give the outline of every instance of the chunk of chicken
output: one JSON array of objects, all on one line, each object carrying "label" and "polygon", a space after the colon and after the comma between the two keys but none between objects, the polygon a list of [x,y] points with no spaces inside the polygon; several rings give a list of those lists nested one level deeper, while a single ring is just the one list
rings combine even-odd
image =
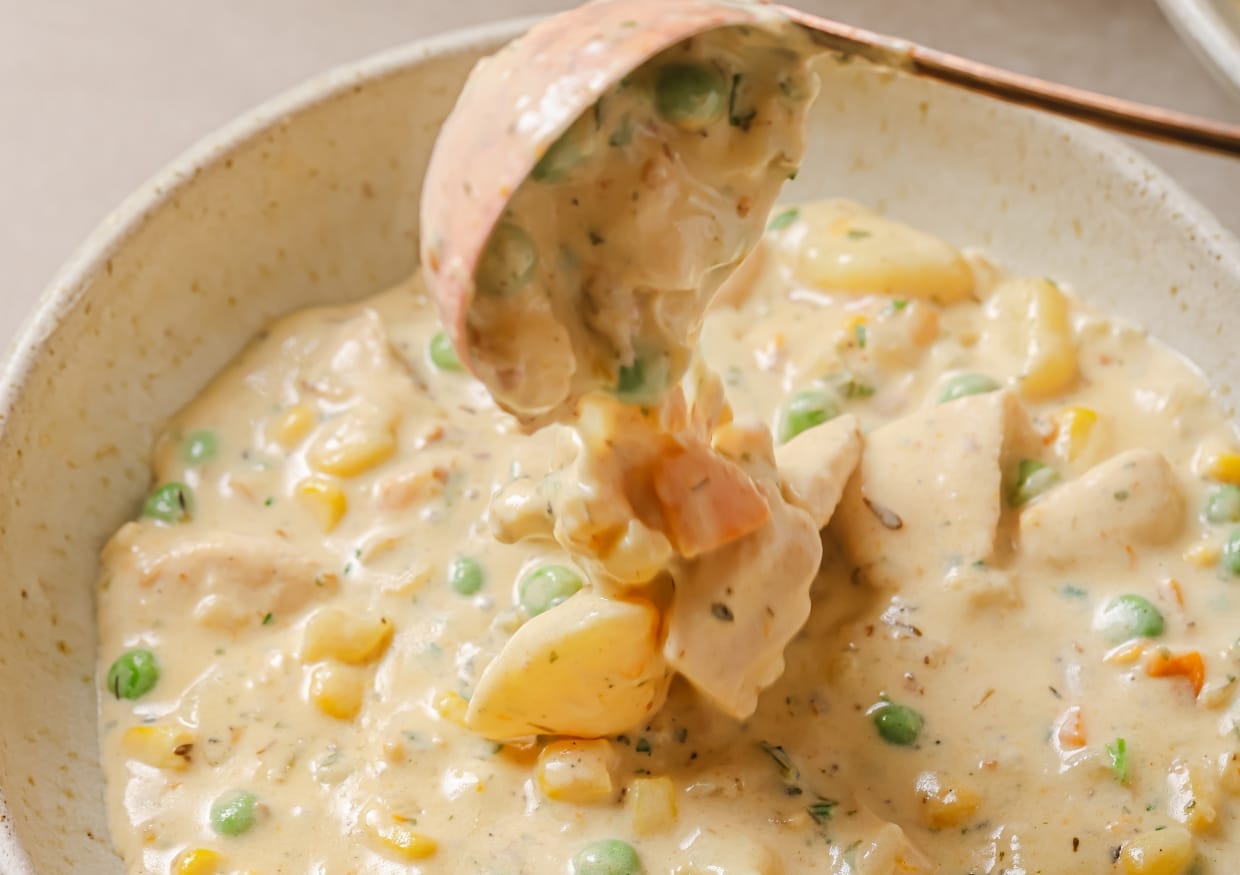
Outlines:
[{"label": "chunk of chicken", "polygon": [[758,694],[783,674],[784,648],[809,617],[810,606],[809,590],[821,560],[822,546],[815,520],[805,511],[784,501],[776,484],[769,480],[760,483],[772,516],[764,527],[739,540],[681,566],[672,573],[676,584],[663,651],[669,663],[725,712],[739,718],[749,717],[756,708]]},{"label": "chunk of chicken", "polygon": [[465,721],[471,729],[489,738],[502,739],[541,734],[565,735],[586,738],[601,737],[630,729],[658,710],[665,696],[671,674],[659,650],[660,617],[651,604],[635,600],[617,601],[587,589],[522,625],[484,671],[470,701]]},{"label": "chunk of chicken", "polygon": [[[204,626],[233,631],[260,624],[267,613],[284,621],[311,603],[337,591],[338,576],[276,538],[244,535],[223,531],[192,532],[132,522],[121,529],[104,550],[104,564],[116,574],[132,575],[139,585],[139,606],[168,613],[188,612]],[[153,607],[166,599],[184,607]]]},{"label": "chunk of chicken", "polygon": [[821,529],[827,525],[861,456],[862,438],[856,416],[844,415],[823,425],[807,430],[775,449],[775,458],[783,484],[783,494],[788,501],[806,511]]},{"label": "chunk of chicken", "polygon": [[1087,563],[1127,562],[1130,548],[1162,545],[1174,539],[1184,527],[1185,503],[1175,471],[1161,453],[1147,449],[1134,449],[1119,454],[1089,470],[1079,478],[1056,487],[1025,509],[1020,518],[1020,548],[1024,553],[1060,567]]},{"label": "chunk of chicken", "polygon": [[941,580],[955,568],[990,559],[995,552],[996,532],[1000,517],[1002,472],[1005,459],[1028,439],[1028,422],[1022,406],[1010,390],[972,396],[916,412],[868,434],[860,463],[830,524],[849,556],[874,585],[889,589],[923,578]]}]

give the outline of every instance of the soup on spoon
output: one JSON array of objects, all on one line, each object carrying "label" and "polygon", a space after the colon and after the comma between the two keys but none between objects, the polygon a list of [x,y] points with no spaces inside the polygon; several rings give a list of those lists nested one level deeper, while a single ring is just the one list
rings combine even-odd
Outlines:
[{"label": "soup on spoon", "polygon": [[[855,423],[845,419],[817,439],[828,487],[812,502],[786,499],[766,428],[733,426],[716,377],[700,365],[686,392],[682,387],[706,306],[759,240],[782,183],[795,176],[804,147],[804,115],[816,92],[809,37],[768,6],[738,4],[612,2],[589,5],[545,24],[477,68],[442,133],[428,172],[424,210],[428,285],[453,323],[460,352],[500,405],[532,427],[558,420],[571,423],[574,444],[561,470],[534,489],[518,479],[492,502],[501,539],[550,536],[592,568],[592,593],[624,601],[587,602],[584,596],[522,628],[484,674],[469,706],[469,725],[498,738],[545,732],[595,736],[626,729],[659,706],[671,670],[681,673],[724,710],[742,718],[753,712],[759,691],[779,677],[783,648],[809,615],[808,589],[821,557],[818,530],[826,523],[859,451]],[[603,641],[582,626],[604,628],[617,610],[632,615],[630,645],[589,661],[595,672],[578,671],[579,686],[603,690],[590,713],[534,698],[541,653],[565,653],[567,640]],[[504,524],[530,504],[546,508],[544,524],[531,532]],[[471,149],[490,152],[498,141],[506,153],[533,159],[490,168]],[[495,108],[508,108],[510,125],[495,117]],[[616,680],[626,664],[643,667]]]},{"label": "soup on spoon", "polygon": [[588,5],[550,20],[477,67],[441,133],[428,171],[423,204],[423,254],[428,286],[438,300],[464,360],[504,408],[534,425],[563,417],[587,391],[603,390],[629,403],[656,403],[684,374],[703,311],[720,285],[755,246],[782,183],[794,176],[804,150],[803,116],[816,92],[816,80],[806,66],[814,48],[802,30],[762,4],[612,0]]}]

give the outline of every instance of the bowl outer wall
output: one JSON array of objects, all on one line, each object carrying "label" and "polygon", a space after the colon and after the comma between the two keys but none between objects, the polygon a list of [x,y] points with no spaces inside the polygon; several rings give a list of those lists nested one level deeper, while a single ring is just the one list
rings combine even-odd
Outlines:
[{"label": "bowl outer wall", "polygon": [[[474,60],[529,25],[529,20],[486,26],[411,45],[328,73],[246,115],[190,150],[105,219],[52,283],[16,341],[0,378],[0,621],[0,871],[8,875],[121,872],[108,841],[96,740],[94,593],[99,550],[110,533],[135,514],[149,483],[147,457],[157,429],[273,317],[301,306],[357,299],[405,277],[415,266],[419,185],[435,134]],[[1107,134],[930,83],[856,66],[828,65],[812,122],[811,149],[785,200],[840,194],[856,198],[963,245],[981,245],[1012,270],[1055,276],[1095,304],[1144,325],[1198,361],[1230,415],[1240,367],[1231,338],[1240,335],[1240,244],[1160,170]]]}]

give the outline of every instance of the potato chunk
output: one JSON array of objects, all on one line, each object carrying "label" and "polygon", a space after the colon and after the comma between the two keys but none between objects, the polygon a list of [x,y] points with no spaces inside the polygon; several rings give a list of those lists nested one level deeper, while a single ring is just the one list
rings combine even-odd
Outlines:
[{"label": "potato chunk", "polygon": [[987,331],[989,343],[1003,350],[1024,349],[1018,387],[1025,398],[1043,400],[1055,397],[1070,389],[1078,375],[1078,357],[1075,340],[1070,322],[1070,302],[1057,284],[1046,278],[1015,278],[1002,283],[994,292],[987,305],[991,326]]},{"label": "potato chunk", "polygon": [[1021,551],[1062,568],[1081,562],[1128,562],[1128,548],[1166,544],[1177,536],[1183,527],[1186,506],[1174,470],[1161,453],[1146,449],[1131,449],[1092,468],[1081,477],[1053,489],[1021,513],[1020,524]]},{"label": "potato chunk", "polygon": [[898,222],[880,217],[854,202],[843,200],[831,200],[800,207],[796,219],[778,232],[779,249],[798,280],[825,291],[900,295],[949,305],[971,297],[975,279],[969,265],[957,250],[938,238]]},{"label": "potato chunk", "polygon": [[869,433],[861,462],[848,485],[830,526],[853,561],[875,586],[891,588],[922,578],[942,580],[956,569],[992,558],[1001,508],[1002,462],[1017,444],[1025,440],[1027,421],[1022,407],[1011,392],[1003,391],[971,396],[917,412]]},{"label": "potato chunk", "polygon": [[465,721],[470,728],[489,738],[504,739],[539,734],[564,735],[587,738],[600,737],[630,729],[654,712],[662,704],[670,675],[658,646],[660,621],[657,610],[647,602],[614,600],[588,590],[533,618],[517,631],[483,673],[470,701]]}]

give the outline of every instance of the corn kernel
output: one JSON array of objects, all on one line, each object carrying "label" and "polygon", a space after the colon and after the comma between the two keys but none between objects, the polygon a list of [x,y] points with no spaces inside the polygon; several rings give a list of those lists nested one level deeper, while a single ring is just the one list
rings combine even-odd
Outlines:
[{"label": "corn kernel", "polygon": [[401,860],[414,861],[429,858],[437,852],[438,844],[434,839],[416,831],[407,823],[394,818],[380,818],[372,811],[364,820],[366,829],[374,844],[382,851]]},{"label": "corn kernel", "polygon": [[360,711],[364,697],[364,687],[361,670],[331,664],[317,666],[311,674],[308,693],[309,700],[323,713],[331,717],[342,720],[352,720]]},{"label": "corn kernel", "polygon": [[290,449],[299,443],[310,431],[317,419],[315,412],[309,404],[299,403],[285,409],[272,421],[267,430],[267,437],[287,449]]},{"label": "corn kernel", "polygon": [[443,719],[462,727],[466,727],[466,715],[468,708],[468,701],[457,692],[450,690],[438,695],[434,702],[435,709]]},{"label": "corn kernel", "polygon": [[538,757],[537,774],[538,783],[544,795],[550,799],[581,804],[609,801],[614,798],[615,791],[610,770],[616,766],[617,757],[611,743],[603,739],[558,741],[545,746]]},{"label": "corn kernel", "polygon": [[1195,852],[1193,837],[1183,827],[1171,826],[1163,829],[1142,833],[1123,844],[1119,861],[1122,875],[1184,875],[1192,864]]},{"label": "corn kernel", "polygon": [[1132,665],[1139,661],[1144,654],[1145,648],[1145,641],[1138,639],[1122,643],[1112,648],[1104,655],[1103,660],[1109,664],[1126,665]]},{"label": "corn kernel", "polygon": [[959,826],[974,815],[981,801],[977,792],[967,785],[951,780],[937,772],[925,771],[916,778],[915,789],[921,803],[921,814],[924,824],[933,829]]},{"label": "corn kernel", "polygon": [[149,724],[131,727],[125,731],[121,742],[123,751],[130,757],[151,766],[162,769],[181,770],[188,768],[194,740],[193,734],[184,727],[168,725]]},{"label": "corn kernel", "polygon": [[1186,562],[1197,567],[1206,568],[1212,568],[1218,563],[1221,552],[1217,546],[1205,543],[1197,543],[1186,549],[1182,555],[1182,559]]},{"label": "corn kernel", "polygon": [[640,836],[647,836],[668,830],[675,824],[678,814],[675,786],[670,778],[666,777],[636,778],[628,786],[625,798],[634,832]]},{"label": "corn kernel", "polygon": [[1075,461],[1081,457],[1089,443],[1098,421],[1098,414],[1093,409],[1081,406],[1069,406],[1057,411],[1052,417],[1058,428],[1055,444],[1056,451],[1063,458],[1069,461]]},{"label": "corn kernel", "polygon": [[172,875],[216,875],[219,871],[223,862],[222,856],[216,852],[206,848],[198,848],[185,850],[175,860],[171,870]]},{"label": "corn kernel", "polygon": [[295,495],[300,504],[313,514],[326,534],[331,532],[339,523],[347,511],[347,497],[339,486],[328,478],[317,476],[311,476],[298,483],[295,489]]},{"label": "corn kernel", "polygon": [[1204,770],[1190,765],[1181,760],[1176,760],[1168,771],[1168,814],[1195,833],[1206,831],[1213,826],[1217,817],[1218,783],[1215,777]]},{"label": "corn kernel", "polygon": [[360,616],[335,608],[322,608],[314,613],[306,623],[300,657],[304,663],[315,662],[329,658],[345,664],[359,666],[371,664],[381,658],[391,643],[394,633],[394,624],[385,617]]},{"label": "corn kernel", "polygon": [[1236,485],[1240,485],[1240,453],[1232,452],[1219,452],[1206,456],[1201,465],[1201,473],[1207,478],[1220,482]]},{"label": "corn kernel", "polygon": [[321,473],[342,477],[355,477],[368,471],[389,459],[396,451],[395,423],[393,419],[380,420],[377,416],[357,417],[346,414],[339,418],[332,430],[314,443],[307,454],[307,461],[313,469]]},{"label": "corn kernel", "polygon": [[865,346],[866,344],[863,338],[866,338],[868,330],[868,320],[866,316],[860,314],[856,314],[849,318],[845,324],[844,343],[850,345]]}]

